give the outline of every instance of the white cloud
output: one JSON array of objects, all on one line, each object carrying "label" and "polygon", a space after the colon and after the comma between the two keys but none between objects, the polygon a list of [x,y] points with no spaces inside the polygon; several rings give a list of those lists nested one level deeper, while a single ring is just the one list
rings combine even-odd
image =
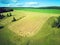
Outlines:
[{"label": "white cloud", "polygon": [[23,6],[24,7],[34,7],[39,5],[39,2],[25,2]]},{"label": "white cloud", "polygon": [[15,3],[19,1],[17,0],[10,0]]},{"label": "white cloud", "polygon": [[38,4],[38,2],[25,2],[25,4],[31,5],[36,4]]},{"label": "white cloud", "polygon": [[14,0],[16,1],[14,3],[5,4],[5,6],[10,7],[35,7],[39,5],[39,2],[23,2],[25,3],[21,2],[22,3],[18,2],[17,1],[18,0]]},{"label": "white cloud", "polygon": [[7,4],[7,7],[19,7],[23,5],[23,3],[10,3],[12,4]]},{"label": "white cloud", "polygon": [[24,2],[18,3],[17,2],[15,3],[7,4],[8,7],[33,7],[39,4],[37,3],[39,2],[26,2],[22,3]]}]

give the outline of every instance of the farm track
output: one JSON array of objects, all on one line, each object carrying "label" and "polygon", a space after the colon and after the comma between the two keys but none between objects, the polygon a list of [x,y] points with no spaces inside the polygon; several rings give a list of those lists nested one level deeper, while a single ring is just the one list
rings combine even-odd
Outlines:
[{"label": "farm track", "polygon": [[[24,36],[29,36],[27,37],[35,35],[41,28],[46,21],[51,17],[53,16],[57,16],[57,14],[53,14],[43,13],[31,12],[29,12],[21,11],[22,14],[26,15],[26,17],[18,21],[14,22],[14,23],[9,25],[8,28],[12,31],[19,35]],[[58,13],[58,15],[59,15],[59,14]]]}]

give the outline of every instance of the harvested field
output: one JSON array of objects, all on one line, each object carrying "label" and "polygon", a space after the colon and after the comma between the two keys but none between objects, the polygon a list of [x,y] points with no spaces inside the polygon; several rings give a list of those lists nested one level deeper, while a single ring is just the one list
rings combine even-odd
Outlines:
[{"label": "harvested field", "polygon": [[[32,36],[39,31],[43,24],[47,21],[49,17],[54,16],[53,14],[41,13],[29,12],[27,12],[21,11],[22,15],[23,13],[27,16],[26,17],[18,21],[17,21],[7,27],[10,29],[10,30],[18,34],[18,35],[27,36]],[[57,16],[56,13],[55,15]]]}]

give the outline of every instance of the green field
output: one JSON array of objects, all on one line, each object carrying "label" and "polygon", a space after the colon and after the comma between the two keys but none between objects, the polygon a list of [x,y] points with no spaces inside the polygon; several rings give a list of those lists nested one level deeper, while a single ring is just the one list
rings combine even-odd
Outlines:
[{"label": "green field", "polygon": [[[0,29],[0,45],[60,45],[60,28],[55,27],[54,29],[52,26],[52,25],[56,17],[58,17],[60,14],[60,10],[52,9],[18,9],[20,8],[16,9],[12,12],[11,11],[12,15],[11,17],[7,17],[6,13],[4,13],[6,17],[4,19],[0,19],[0,25],[3,25],[5,27],[2,29]],[[12,20],[14,16],[17,20],[18,21],[12,22]]]},{"label": "green field", "polygon": [[58,9],[40,9],[36,8],[38,9],[34,8],[35,9],[31,8],[13,8],[17,10],[22,10],[34,12],[46,13],[49,13],[60,14],[60,10]]}]

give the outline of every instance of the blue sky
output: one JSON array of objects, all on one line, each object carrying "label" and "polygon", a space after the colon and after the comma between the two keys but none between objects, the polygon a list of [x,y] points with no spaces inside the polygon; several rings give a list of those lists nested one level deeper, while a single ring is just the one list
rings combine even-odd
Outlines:
[{"label": "blue sky", "polygon": [[60,0],[0,0],[0,7],[39,7],[52,6],[60,6]]}]

